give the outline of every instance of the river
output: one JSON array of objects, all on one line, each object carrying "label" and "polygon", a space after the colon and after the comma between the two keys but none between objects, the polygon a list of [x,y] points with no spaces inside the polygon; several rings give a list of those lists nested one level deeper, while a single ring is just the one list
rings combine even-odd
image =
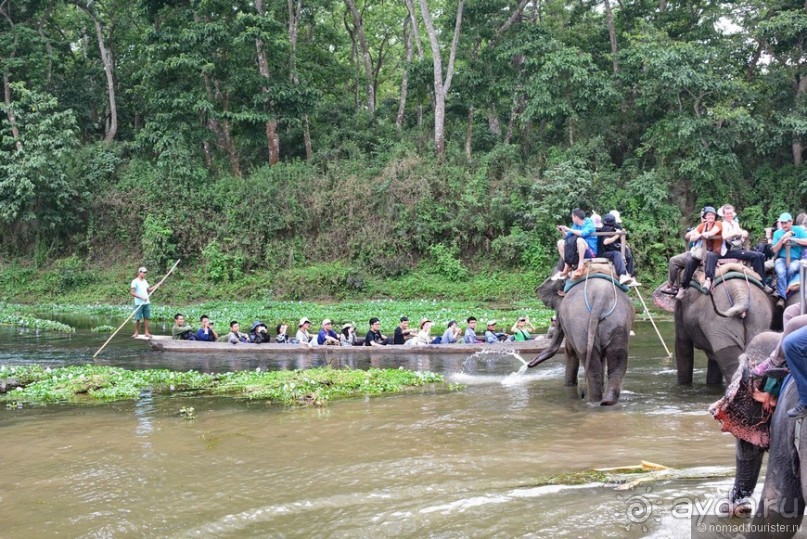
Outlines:
[{"label": "river", "polygon": [[[705,357],[698,355],[695,387],[677,387],[673,359],[667,359],[650,324],[639,322],[631,342],[629,367],[618,406],[592,407],[563,385],[562,355],[518,377],[512,374],[522,365],[517,357],[485,355],[469,358],[382,357],[373,365],[434,370],[468,387],[460,392],[418,394],[334,402],[324,407],[284,408],[264,403],[229,399],[145,396],[137,401],[98,405],[62,405],[1,409],[0,537],[484,537],[688,537],[692,521],[682,516],[682,502],[715,504],[733,484],[734,438],[722,432],[706,409],[723,391],[705,386]],[[145,344],[120,336],[99,357],[98,363],[136,368],[162,367],[216,371],[250,368],[296,368],[324,362],[315,356],[256,360],[247,356],[205,357],[151,352]],[[53,366],[87,363],[106,337],[81,330],[71,336],[1,328],[0,364],[36,362]],[[688,477],[648,482],[622,492],[599,483],[541,486],[547,476],[635,464],[645,460],[683,470]],[[668,343],[672,343],[672,326],[660,324]],[[358,360],[353,368],[367,368],[370,360]],[[192,420],[178,411],[193,406]]]}]

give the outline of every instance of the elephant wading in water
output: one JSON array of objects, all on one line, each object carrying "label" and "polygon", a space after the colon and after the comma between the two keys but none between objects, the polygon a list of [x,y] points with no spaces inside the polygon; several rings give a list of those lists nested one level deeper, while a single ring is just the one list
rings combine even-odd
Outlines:
[{"label": "elephant wading in water", "polygon": [[[566,386],[576,386],[581,361],[585,370],[586,392],[590,402],[598,402],[602,405],[612,405],[618,400],[628,361],[628,340],[635,316],[634,306],[622,288],[609,279],[592,276],[581,280],[567,291],[564,298],[558,295],[564,284],[560,281],[545,280],[535,291],[544,304],[556,311],[558,324],[549,348],[534,359],[528,366],[533,367],[556,355],[565,336],[566,371],[565,380]],[[607,371],[607,386],[603,396],[606,367]]]},{"label": "elephant wading in water", "polygon": [[[727,274],[716,279],[710,294],[704,294],[694,281],[681,299],[674,302],[675,338],[675,350],[678,384],[693,384],[694,348],[703,350],[708,359],[706,384],[729,383],[738,366],[738,358],[749,341],[758,334],[769,329],[772,321],[773,309],[770,297],[751,280],[746,280],[742,274]],[[657,289],[653,296],[657,305],[669,311],[672,301]]]},{"label": "elephant wading in water", "polygon": [[[752,391],[747,382],[749,368],[767,357],[775,347],[781,334],[765,332],[753,339],[745,353],[749,361],[743,360],[726,397],[712,407],[712,413],[725,424],[722,430],[728,430],[740,437],[754,430],[766,432],[769,443],[769,454],[765,481],[753,520],[753,531],[745,536],[763,538],[793,537],[803,519],[807,494],[807,458],[803,458],[807,449],[807,426],[802,419],[787,417],[787,410],[800,404],[795,382],[787,381],[781,391],[768,428],[766,422],[760,421],[760,405],[756,396],[741,398],[729,394],[739,381],[739,393]],[[754,490],[763,461],[765,448],[738,439],[737,452],[737,471],[734,488],[728,498],[733,503],[740,498],[748,499]],[[728,414],[718,415],[717,410],[728,410]],[[721,402],[727,399],[730,403],[720,407]],[[794,360],[806,360],[802,356]]]}]

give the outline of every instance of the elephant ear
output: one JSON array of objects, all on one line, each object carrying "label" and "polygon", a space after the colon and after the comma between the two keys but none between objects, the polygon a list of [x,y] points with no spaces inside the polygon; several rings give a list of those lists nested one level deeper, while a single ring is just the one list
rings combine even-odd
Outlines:
[{"label": "elephant ear", "polygon": [[751,378],[748,366],[745,361],[741,371],[727,388],[725,396],[710,406],[709,410],[716,420],[722,424],[722,431],[731,433],[736,437],[763,448],[767,448],[770,443],[770,412],[766,412],[759,400],[754,382]]},{"label": "elephant ear", "polygon": [[551,279],[545,279],[535,290],[536,294],[541,301],[550,309],[557,310],[563,298],[557,294],[562,290],[564,282],[560,280],[556,281],[552,281]]},{"label": "elephant ear", "polygon": [[665,284],[663,284],[655,289],[652,295],[654,304],[659,308],[670,313],[674,313],[675,309],[675,305],[676,301],[674,297],[670,295],[661,293],[661,289],[665,288]]}]

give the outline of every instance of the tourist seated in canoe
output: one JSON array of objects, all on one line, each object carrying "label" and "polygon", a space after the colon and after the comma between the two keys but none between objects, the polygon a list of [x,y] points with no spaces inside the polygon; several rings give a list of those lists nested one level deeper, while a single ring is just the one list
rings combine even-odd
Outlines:
[{"label": "tourist seated in canoe", "polygon": [[407,316],[400,316],[399,324],[395,329],[393,337],[393,344],[398,345],[402,345],[415,336],[416,332],[415,330],[409,328],[409,320]]},{"label": "tourist seated in canoe", "polygon": [[332,328],[332,321],[328,319],[323,320],[321,328],[318,333],[317,338],[317,345],[340,345],[340,341],[338,336]]},{"label": "tourist seated in canoe", "polygon": [[531,324],[526,316],[520,316],[511,328],[512,340],[517,341],[526,341],[533,340],[528,330],[535,331],[535,327]]},{"label": "tourist seated in canoe", "polygon": [[443,344],[453,344],[458,342],[462,333],[461,329],[455,320],[450,320],[447,325],[447,328],[443,334],[441,342]]},{"label": "tourist seated in canoe", "polygon": [[290,340],[287,333],[288,329],[288,325],[284,323],[281,323],[276,326],[276,332],[277,336],[276,339],[276,343],[281,344],[287,344]]},{"label": "tourist seated in canoe", "polygon": [[406,344],[414,346],[428,345],[433,343],[434,339],[431,335],[431,329],[433,324],[431,320],[425,317],[421,319],[419,326],[420,328],[416,337]]},{"label": "tourist seated in canoe", "polygon": [[477,337],[476,332],[477,319],[473,316],[469,316],[466,320],[467,325],[464,333],[463,342],[467,344],[476,344],[482,341]]},{"label": "tourist seated in canoe", "polygon": [[304,317],[299,320],[298,325],[298,329],[295,337],[298,343],[305,344],[309,344],[309,345],[313,343],[313,337],[308,331],[310,327],[311,323],[307,317]]},{"label": "tourist seated in canoe", "polygon": [[506,333],[497,331],[497,320],[491,320],[487,322],[485,334],[485,343],[491,344],[507,340],[508,336]]},{"label": "tourist seated in canoe", "polygon": [[369,319],[369,329],[365,337],[364,346],[384,346],[390,343],[389,339],[380,332],[380,320],[376,316]]},{"label": "tourist seated in canoe", "polygon": [[258,344],[270,342],[270,335],[267,326],[259,320],[254,320],[249,336],[251,342]]},{"label": "tourist seated in canoe", "polygon": [[173,340],[196,340],[196,336],[194,328],[187,323],[183,314],[177,312],[174,317],[174,324],[171,331]]},{"label": "tourist seated in canoe", "polygon": [[218,336],[213,327],[213,323],[209,319],[208,315],[202,315],[200,318],[200,327],[196,334],[196,340],[202,341],[213,342],[217,340]]},{"label": "tourist seated in canoe", "polygon": [[229,333],[223,336],[218,339],[219,342],[228,342],[232,344],[243,343],[249,343],[249,337],[247,334],[240,332],[240,327],[238,321],[232,320],[230,323],[230,329]]},{"label": "tourist seated in canoe", "polygon": [[356,339],[355,326],[351,323],[347,323],[343,325],[342,330],[339,336],[341,346],[356,346]]}]

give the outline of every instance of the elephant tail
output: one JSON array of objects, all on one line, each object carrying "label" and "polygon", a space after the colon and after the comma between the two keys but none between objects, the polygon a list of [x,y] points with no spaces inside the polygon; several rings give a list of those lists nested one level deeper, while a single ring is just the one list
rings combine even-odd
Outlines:
[{"label": "elephant tail", "polygon": [[558,351],[565,335],[562,328],[562,324],[558,323],[549,347],[541,353],[528,364],[528,367],[532,368],[553,357]]}]

